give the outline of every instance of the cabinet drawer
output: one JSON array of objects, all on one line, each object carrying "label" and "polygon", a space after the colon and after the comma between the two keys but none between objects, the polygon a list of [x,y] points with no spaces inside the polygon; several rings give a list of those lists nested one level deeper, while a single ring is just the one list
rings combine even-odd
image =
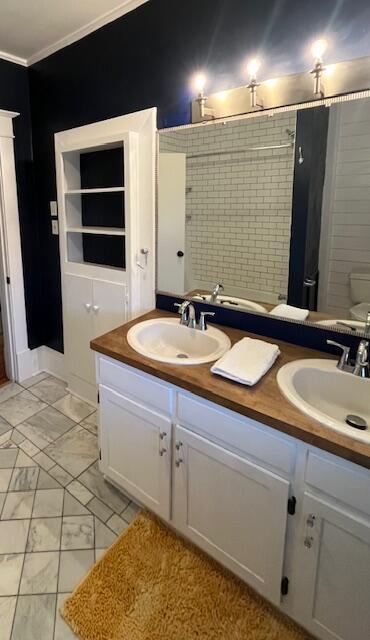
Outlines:
[{"label": "cabinet drawer", "polygon": [[305,482],[312,487],[321,491],[327,495],[332,497],[353,508],[359,510],[370,516],[370,472],[345,462],[336,461],[310,452],[308,457],[305,475]]},{"label": "cabinet drawer", "polygon": [[283,437],[269,432],[268,428],[248,418],[218,407],[213,404],[179,393],[178,398],[178,418],[181,425],[192,427],[196,431],[206,435],[227,448],[232,448],[258,459],[287,474],[293,473],[295,456],[295,443]]},{"label": "cabinet drawer", "polygon": [[99,358],[99,382],[104,385],[112,389],[139,400],[145,405],[159,410],[164,413],[169,414],[172,408],[172,390],[166,385],[160,382],[143,372],[136,372],[136,370],[122,364],[116,363],[104,358]]}]

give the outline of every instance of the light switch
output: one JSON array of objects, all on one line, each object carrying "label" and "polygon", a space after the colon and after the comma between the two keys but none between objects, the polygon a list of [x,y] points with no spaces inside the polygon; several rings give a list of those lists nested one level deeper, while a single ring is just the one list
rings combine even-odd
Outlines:
[{"label": "light switch", "polygon": [[55,235],[59,235],[59,227],[58,220],[56,219],[52,219],[52,234]]},{"label": "light switch", "polygon": [[57,201],[51,201],[49,202],[50,210],[50,215],[53,216],[57,216],[58,214],[58,208]]}]

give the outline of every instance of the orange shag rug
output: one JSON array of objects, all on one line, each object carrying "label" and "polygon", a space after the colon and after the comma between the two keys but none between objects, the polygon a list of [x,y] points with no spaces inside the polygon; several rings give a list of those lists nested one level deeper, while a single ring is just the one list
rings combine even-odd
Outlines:
[{"label": "orange shag rug", "polygon": [[62,605],[61,614],[80,639],[87,640],[307,640],[311,637],[278,612],[231,574],[190,544],[186,543],[151,515],[143,511],[92,569],[75,591]]}]

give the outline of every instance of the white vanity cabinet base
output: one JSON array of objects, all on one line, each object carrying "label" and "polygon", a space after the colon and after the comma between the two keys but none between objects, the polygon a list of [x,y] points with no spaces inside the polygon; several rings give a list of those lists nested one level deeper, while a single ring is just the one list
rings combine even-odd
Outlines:
[{"label": "white vanity cabinet base", "polygon": [[[97,355],[100,392],[100,415],[101,471],[115,484],[165,520],[168,524],[237,575],[253,588],[321,640],[370,640],[370,471],[297,440],[269,427],[196,396],[151,375],[102,355]],[[296,497],[296,511],[288,515],[288,498]],[[281,593],[282,579],[289,590],[286,596]]]},{"label": "white vanity cabinet base", "polygon": [[209,553],[273,602],[279,605],[281,598],[281,584],[287,515],[287,506],[290,482],[239,456],[177,425],[175,433],[174,508],[174,524],[183,534],[204,550]]},{"label": "white vanity cabinet base", "polygon": [[101,455],[100,469],[104,475],[125,490],[134,498],[162,517],[168,520],[170,516],[171,458],[171,433],[172,427],[170,419],[147,409],[140,404],[125,397],[101,385],[100,390],[100,422],[110,427],[102,430],[100,435]]}]

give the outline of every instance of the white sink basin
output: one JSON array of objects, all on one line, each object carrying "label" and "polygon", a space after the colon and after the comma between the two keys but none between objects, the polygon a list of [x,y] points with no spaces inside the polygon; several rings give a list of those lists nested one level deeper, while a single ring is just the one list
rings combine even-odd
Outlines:
[{"label": "white sink basin", "polygon": [[160,318],[142,322],[135,325],[128,331],[127,338],[129,345],[140,354],[158,361],[179,365],[195,365],[214,361],[221,357],[232,346],[227,334],[209,325],[206,331],[201,331],[197,329],[192,329],[180,324],[178,318]]},{"label": "white sink basin", "polygon": [[[223,295],[219,294],[214,304],[219,304],[222,306],[240,309],[249,310],[260,312],[265,312],[268,310],[262,305],[249,300],[232,296]],[[192,297],[195,300],[201,300],[211,304],[211,295],[204,295],[198,294]]]},{"label": "white sink basin", "polygon": [[[362,442],[370,443],[370,380],[357,377],[350,373],[342,372],[336,368],[336,361],[330,360],[309,359],[295,361],[285,365],[278,371],[277,382],[282,392],[289,401],[304,413],[326,426],[345,435]],[[367,422],[368,428],[363,431],[350,426],[346,423],[346,417],[350,414],[361,417]]]}]

